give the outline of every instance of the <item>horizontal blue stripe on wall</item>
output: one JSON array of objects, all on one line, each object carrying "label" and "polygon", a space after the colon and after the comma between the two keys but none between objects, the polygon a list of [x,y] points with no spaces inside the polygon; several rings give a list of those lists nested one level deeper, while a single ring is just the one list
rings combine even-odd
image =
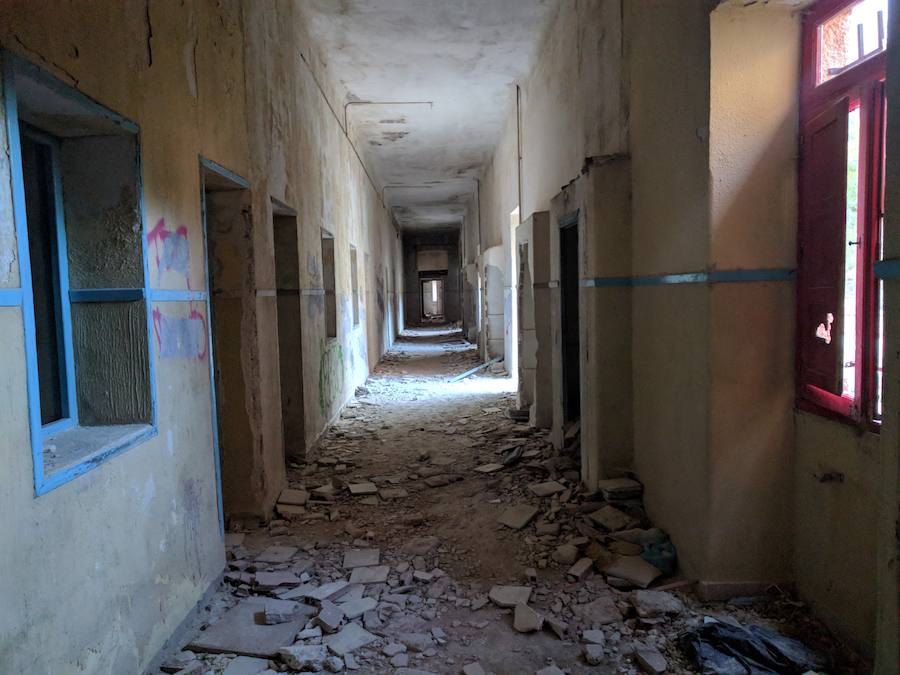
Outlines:
[{"label": "horizontal blue stripe on wall", "polygon": [[0,307],[16,307],[21,305],[23,300],[22,288],[0,288]]},{"label": "horizontal blue stripe on wall", "polygon": [[150,289],[150,299],[154,302],[178,302],[201,301],[205,301],[208,294],[204,291],[178,290],[172,289]]},{"label": "horizontal blue stripe on wall", "polygon": [[97,289],[70,289],[69,294],[70,301],[74,303],[93,303],[116,302],[130,302],[144,299],[144,288],[99,288]]},{"label": "horizontal blue stripe on wall", "polygon": [[788,281],[795,278],[795,269],[751,269],[749,270],[717,270],[698,272],[630,277],[611,277],[587,279],[582,279],[579,284],[583,287],[593,288],[600,287],[624,287],[708,283],[732,283],[774,281]]}]

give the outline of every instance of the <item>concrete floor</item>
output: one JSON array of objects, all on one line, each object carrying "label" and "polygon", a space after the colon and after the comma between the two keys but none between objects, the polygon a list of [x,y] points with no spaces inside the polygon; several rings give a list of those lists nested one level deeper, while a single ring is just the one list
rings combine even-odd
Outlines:
[{"label": "concrete floor", "polygon": [[[543,433],[513,422],[504,413],[515,402],[509,377],[486,373],[454,384],[447,378],[478,363],[475,348],[450,329],[426,328],[406,332],[324,438],[319,451],[306,465],[289,465],[289,486],[312,493],[317,487],[332,485],[333,498],[309,502],[303,512],[260,528],[248,523],[230,523],[228,537],[229,575],[204,612],[194,641],[202,643],[226,613],[246,596],[289,594],[301,581],[316,585],[348,578],[343,556],[350,549],[379,549],[379,564],[389,566],[387,583],[367,584],[361,589],[376,608],[355,619],[378,640],[353,651],[349,660],[318,665],[339,670],[355,666],[360,673],[457,673],[476,661],[491,674],[533,673],[554,665],[567,673],[641,673],[636,650],[660,654],[671,672],[689,672],[691,667],[674,643],[677,635],[711,616],[765,625],[800,638],[835,657],[848,673],[854,670],[802,605],[778,597],[750,605],[704,605],[695,600],[684,580],[662,579],[655,584],[673,590],[677,611],[664,616],[639,618],[632,591],[610,587],[600,573],[591,571],[579,581],[565,575],[570,565],[557,563],[552,555],[558,545],[579,536],[574,520],[583,512],[577,486],[577,458],[552,452]],[[533,587],[529,604],[542,616],[567,622],[569,631],[561,638],[549,628],[525,634],[514,630],[512,610],[496,606],[486,598],[495,584]],[[213,655],[189,646],[198,660],[195,673],[253,673],[273,669],[292,673],[282,659],[235,659],[235,653]],[[498,516],[511,505],[527,503],[540,507],[539,522],[560,524],[559,534],[538,535],[533,523],[518,531],[498,524]],[[599,664],[585,663],[583,629],[601,628],[605,645]],[[501,460],[509,447],[523,445],[526,455],[518,464],[487,475],[474,471],[475,467]],[[299,581],[264,592],[254,575],[265,570],[295,572]],[[541,499],[528,491],[528,485],[554,478],[575,493]],[[611,598],[619,616],[609,622],[592,619],[585,608],[599,598]],[[260,562],[271,546],[290,547],[284,562]],[[347,485],[374,482],[380,495],[351,495]],[[352,594],[331,599],[341,608]],[[298,644],[319,645],[323,640],[314,638]],[[298,631],[317,608],[295,626]],[[410,580],[415,570],[429,573]]]}]

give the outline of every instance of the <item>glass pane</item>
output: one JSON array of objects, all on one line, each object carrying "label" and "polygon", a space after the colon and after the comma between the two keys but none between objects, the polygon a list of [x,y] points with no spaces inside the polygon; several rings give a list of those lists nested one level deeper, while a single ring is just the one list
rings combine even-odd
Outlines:
[{"label": "glass pane", "polygon": [[857,302],[857,268],[859,247],[858,224],[859,150],[860,138],[860,110],[858,106],[849,113],[848,124],[846,216],[843,309],[841,328],[843,332],[843,357],[842,395],[849,398],[854,398],[856,393]]},{"label": "glass pane", "polygon": [[41,421],[43,426],[68,416],[63,395],[63,370],[65,362],[59,306],[59,284],[55,254],[56,219],[54,205],[54,190],[52,174],[52,156],[50,147],[23,134],[21,140],[23,173],[32,283],[40,401]]},{"label": "glass pane", "polygon": [[888,0],[864,0],[843,10],[820,25],[818,29],[818,45],[819,63],[817,84],[821,84],[842,73],[875,54],[884,51],[887,39],[886,30],[888,23]]}]

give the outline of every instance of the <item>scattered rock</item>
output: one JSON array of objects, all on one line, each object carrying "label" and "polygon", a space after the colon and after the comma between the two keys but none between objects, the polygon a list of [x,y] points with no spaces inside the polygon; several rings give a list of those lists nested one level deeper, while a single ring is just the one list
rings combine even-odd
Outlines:
[{"label": "scattered rock", "polygon": [[568,624],[564,621],[556,617],[548,616],[545,619],[544,626],[553,632],[559,639],[564,640],[566,639],[568,631]]},{"label": "scattered rock", "polygon": [[485,474],[492,473],[496,472],[504,468],[504,465],[499,463],[490,463],[482,465],[475,468],[474,471]]},{"label": "scattered rock", "polygon": [[665,672],[668,666],[667,662],[660,652],[654,649],[638,649],[635,653],[635,660],[644,672],[650,675],[659,675]]},{"label": "scattered rock", "polygon": [[298,671],[320,671],[324,669],[324,663],[328,656],[328,651],[325,646],[319,645],[295,645],[279,649],[278,654],[279,658],[289,667]]},{"label": "scattered rock", "polygon": [[298,551],[297,547],[283,546],[277,546],[271,546],[266,549],[256,557],[257,562],[272,563],[278,564],[286,562],[292,558]]},{"label": "scattered rock", "polygon": [[616,479],[601,480],[598,484],[598,490],[602,493],[604,500],[610,502],[623,501],[641,498],[643,490],[642,484],[637,481],[626,478],[614,478]]},{"label": "scattered rock", "polygon": [[263,622],[267,625],[274,625],[284,623],[291,621],[297,617],[301,606],[297,603],[289,600],[271,599],[266,599],[264,606],[263,617]]},{"label": "scattered rock", "polygon": [[462,675],[487,675],[486,672],[479,662],[476,662],[465,665],[462,669]]},{"label": "scattered rock", "polygon": [[402,552],[412,555],[426,555],[435,549],[440,544],[440,540],[434,536],[426,536],[411,540],[402,547]]},{"label": "scattered rock", "polygon": [[371,634],[356,623],[350,622],[337,633],[325,637],[324,640],[329,650],[338,656],[343,656],[359,648],[377,640],[376,636]]},{"label": "scattered rock", "polygon": [[606,505],[595,511],[588,514],[588,517],[597,524],[605,528],[610,532],[614,532],[628,528],[634,528],[638,521],[622,511],[610,505]]},{"label": "scattered rock", "polygon": [[516,631],[524,633],[539,631],[543,625],[543,617],[530,607],[524,604],[519,604],[515,606],[514,615],[514,627]]},{"label": "scattered rock", "polygon": [[520,530],[533,520],[539,512],[539,508],[526,504],[520,504],[507,509],[502,513],[498,519],[500,523],[515,530]]},{"label": "scattered rock", "polygon": [[600,630],[590,629],[582,631],[582,640],[587,643],[602,645],[604,645],[606,640],[604,632]]},{"label": "scattered rock", "polygon": [[662,574],[660,570],[644,560],[639,556],[617,556],[612,562],[603,567],[603,571],[607,574],[632,582],[634,585],[645,588]]},{"label": "scattered rock", "polygon": [[342,608],[327,600],[322,601],[320,611],[314,620],[314,623],[321,628],[324,633],[334,633],[340,626],[344,618],[344,612]]},{"label": "scattered rock", "polygon": [[556,548],[551,555],[552,560],[564,565],[572,565],[578,558],[579,552],[577,547],[570,544],[563,544]]},{"label": "scattered rock", "polygon": [[604,659],[604,649],[602,645],[589,643],[583,645],[583,652],[585,660],[588,664],[593,666],[600,665]]},{"label": "scattered rock", "polygon": [[577,580],[583,579],[591,569],[593,565],[593,559],[585,557],[579,560],[567,571],[567,575],[573,577]]},{"label": "scattered rock", "polygon": [[630,601],[641,618],[650,618],[662,616],[668,614],[681,614],[684,610],[684,606],[681,600],[677,597],[665,591],[649,590],[638,590],[631,594]]},{"label": "scattered rock", "polygon": [[309,493],[305,490],[301,489],[285,488],[278,497],[277,503],[282,505],[305,506],[309,499]]},{"label": "scattered rock", "polygon": [[600,596],[600,597],[588,603],[573,607],[573,612],[588,626],[597,626],[617,622],[622,620],[622,615],[615,602],[611,596]]},{"label": "scattered rock", "polygon": [[531,493],[540,498],[549,497],[564,491],[565,487],[556,481],[551,480],[546,482],[536,483],[529,485],[528,488]]},{"label": "scattered rock", "polygon": [[532,588],[523,586],[508,586],[496,585],[489,591],[489,596],[490,600],[499,607],[508,608],[513,608],[521,604],[527,604],[531,596]]},{"label": "scattered rock", "polygon": [[373,483],[369,482],[365,482],[361,483],[352,483],[347,486],[351,494],[357,496],[377,494],[378,490],[377,486]]}]

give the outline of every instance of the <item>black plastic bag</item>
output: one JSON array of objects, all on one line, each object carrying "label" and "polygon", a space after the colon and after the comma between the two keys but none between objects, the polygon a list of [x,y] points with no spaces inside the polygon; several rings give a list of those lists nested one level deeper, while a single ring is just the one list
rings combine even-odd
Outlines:
[{"label": "black plastic bag", "polygon": [[678,640],[680,649],[700,666],[700,672],[705,675],[800,675],[810,670],[817,671],[828,667],[827,661],[798,641],[781,635],[777,632],[753,625],[743,627],[717,621],[711,621],[681,635]]}]

